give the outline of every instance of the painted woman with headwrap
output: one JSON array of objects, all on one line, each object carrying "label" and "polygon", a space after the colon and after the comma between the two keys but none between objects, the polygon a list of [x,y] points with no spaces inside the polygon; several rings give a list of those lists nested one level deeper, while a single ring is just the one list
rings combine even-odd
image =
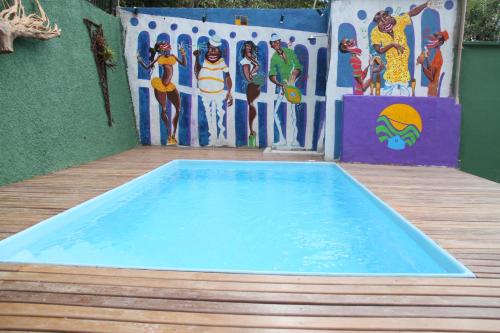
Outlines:
[{"label": "painted woman with headwrap", "polygon": [[[170,54],[171,48],[171,44],[165,41],[160,41],[155,44],[154,48],[150,48],[150,64],[146,65],[141,57],[137,56],[139,64],[148,70],[153,69],[155,64],[157,63],[162,66],[163,72],[162,78],[156,77],[151,80],[151,84],[154,89],[155,96],[162,109],[161,117],[168,131],[168,137],[167,144],[177,144],[176,135],[177,128],[180,111],[180,95],[175,85],[171,82],[173,75],[173,65],[177,63],[183,66],[186,66],[187,62],[185,50],[180,46],[179,50],[181,54],[182,60],[173,55]],[[167,98],[175,106],[175,115],[173,119],[173,131],[171,128],[167,114]],[[155,58],[157,52],[159,56]]]}]

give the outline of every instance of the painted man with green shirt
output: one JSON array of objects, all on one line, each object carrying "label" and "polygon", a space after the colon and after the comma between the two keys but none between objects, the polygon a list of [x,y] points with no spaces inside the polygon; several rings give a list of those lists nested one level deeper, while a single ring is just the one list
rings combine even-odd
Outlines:
[{"label": "painted man with green shirt", "polygon": [[269,79],[278,87],[278,96],[274,111],[274,118],[279,134],[279,142],[272,144],[275,146],[281,146],[285,145],[292,146],[298,146],[299,144],[297,139],[298,131],[296,123],[296,113],[295,106],[290,103],[290,117],[291,121],[289,127],[287,123],[287,129],[290,128],[287,133],[290,140],[285,140],[282,129],[280,120],[277,112],[284,97],[284,88],[287,86],[294,86],[297,79],[303,68],[293,50],[281,47],[281,38],[277,33],[272,33],[270,41],[270,45],[275,51],[271,59],[269,74]]}]

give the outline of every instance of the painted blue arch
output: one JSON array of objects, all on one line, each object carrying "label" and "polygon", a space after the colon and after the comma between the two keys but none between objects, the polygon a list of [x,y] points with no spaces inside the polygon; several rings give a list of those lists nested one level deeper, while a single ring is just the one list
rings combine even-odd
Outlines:
[{"label": "painted blue arch", "polygon": [[[221,39],[221,48],[222,56],[224,59],[227,66],[230,67],[230,50],[228,41],[224,39]],[[227,86],[226,82],[224,82],[224,88],[226,91],[228,87]]]},{"label": "painted blue arch", "polygon": [[241,54],[245,41],[243,40],[242,40],[237,42],[236,49],[236,63],[237,67],[235,81],[235,91],[238,92],[242,93],[246,93],[246,89],[247,83],[243,73],[243,69],[241,64],[240,63],[241,59],[243,58]]},{"label": "painted blue arch", "polygon": [[373,45],[371,38],[371,34],[374,28],[378,26],[377,25],[374,21],[371,21],[368,27],[368,31],[369,47],[370,54],[374,55],[377,54],[377,53],[374,48]]},{"label": "painted blue arch", "polygon": [[337,87],[353,87],[353,75],[352,68],[349,61],[351,57],[349,53],[342,53],[338,48],[339,44],[343,38],[352,38],[357,39],[357,36],[355,28],[352,24],[348,23],[342,23],[339,27],[338,31],[338,35],[336,47],[334,45],[333,50],[337,49],[338,56],[337,67]]},{"label": "painted blue arch", "polygon": [[410,78],[413,79],[415,78],[414,71],[415,73],[415,36],[413,24],[406,26],[405,31],[405,33],[407,37],[407,41],[410,52],[409,58],[408,69],[410,74]]},{"label": "painted blue arch", "polygon": [[224,39],[221,39],[221,47],[222,55],[228,67],[230,66],[230,50],[228,41]]},{"label": "painted blue arch", "polygon": [[[190,36],[186,34],[182,34],[178,37],[177,42],[179,45],[183,45],[186,52],[186,59],[187,61],[186,66],[178,65],[179,75],[179,84],[185,86],[192,87],[192,71],[193,67],[192,62],[192,52],[189,51],[192,49],[192,40]],[[178,54],[179,59],[181,59],[181,54]]]},{"label": "painted blue arch", "polygon": [[[257,44],[258,50],[258,61],[261,67],[259,73],[260,73],[266,78],[267,78],[268,68],[268,61],[269,47],[267,42],[262,41]],[[267,79],[266,79],[261,87],[261,92],[267,92]]]},{"label": "painted blue arch", "polygon": [[[149,62],[150,36],[148,31],[143,31],[139,33],[137,40],[137,53],[144,61],[147,65]],[[149,80],[151,79],[151,72],[148,70],[143,68],[142,66],[138,64],[138,79],[142,79]]]},{"label": "painted blue arch", "polygon": [[307,95],[307,82],[309,75],[308,70],[309,72],[309,52],[306,46],[302,45],[303,44],[299,44],[295,46],[294,51],[300,63],[303,67],[302,71],[296,82],[295,86],[300,90],[303,96]]},{"label": "painted blue arch", "polygon": [[327,74],[328,76],[327,69],[327,48],[323,48],[318,49],[317,60],[317,64],[316,83],[315,94],[318,96],[326,96],[326,88]]},{"label": "painted blue arch", "polygon": [[209,38],[206,36],[202,36],[198,38],[197,43],[197,49],[199,52],[199,61],[202,62],[205,57],[207,50],[207,45]]},{"label": "painted blue arch", "polygon": [[[426,45],[429,40],[429,37],[434,33],[441,31],[440,18],[439,12],[433,9],[425,9],[422,14],[421,27],[421,51],[424,51]],[[423,69],[419,69],[421,70],[421,85],[426,87],[429,85],[429,81],[423,72]],[[430,59],[434,58],[436,51],[435,49],[431,49],[430,54]]]}]

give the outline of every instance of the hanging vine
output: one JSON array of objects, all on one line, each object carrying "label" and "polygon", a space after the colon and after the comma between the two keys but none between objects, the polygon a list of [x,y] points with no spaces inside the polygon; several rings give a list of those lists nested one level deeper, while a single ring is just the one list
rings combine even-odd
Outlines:
[{"label": "hanging vine", "polygon": [[93,53],[99,77],[100,84],[104,99],[106,112],[108,120],[108,124],[111,128],[113,121],[110,105],[108,84],[107,77],[107,68],[113,68],[117,65],[114,61],[114,53],[111,48],[107,45],[102,27],[102,25],[99,25],[85,18],[83,20],[88,30],[91,41],[91,49]]}]

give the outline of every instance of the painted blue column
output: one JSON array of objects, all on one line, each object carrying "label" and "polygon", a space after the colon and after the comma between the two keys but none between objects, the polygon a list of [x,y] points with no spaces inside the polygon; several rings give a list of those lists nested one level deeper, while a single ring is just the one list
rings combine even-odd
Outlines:
[{"label": "painted blue column", "polygon": [[191,129],[190,125],[191,119],[191,98],[192,98],[191,94],[180,93],[181,101],[181,110],[178,126],[178,134],[179,142],[178,140],[179,145],[189,146],[191,142],[191,132],[190,134]]},{"label": "painted blue column", "polygon": [[[186,52],[186,58],[187,62],[186,66],[179,65],[179,84],[189,87],[192,87],[192,77],[193,63],[192,65],[193,56],[191,51],[192,47],[192,40],[190,36],[186,34],[181,34],[177,40],[178,44],[183,45]],[[177,56],[180,58],[180,54]]]},{"label": "painted blue column", "polygon": [[141,143],[145,145],[151,145],[150,122],[150,101],[149,88],[139,88],[139,131]]},{"label": "painted blue column", "polygon": [[302,103],[294,107],[296,114],[296,121],[298,133],[297,134],[297,139],[300,144],[301,148],[305,146],[306,129],[307,125],[307,105],[306,103]]},{"label": "painted blue column", "polygon": [[203,105],[202,98],[201,96],[198,96],[198,138],[200,146],[207,146],[209,143],[209,136],[208,123],[205,110]]},{"label": "painted blue column", "polygon": [[246,100],[235,99],[235,127],[236,145],[237,147],[244,146],[248,146],[248,105]]},{"label": "painted blue column", "polygon": [[259,102],[258,105],[258,125],[259,147],[261,148],[266,147],[268,146],[267,137],[267,103]]},{"label": "painted blue column", "polygon": [[319,141],[320,134],[323,129],[326,115],[326,102],[322,102],[318,101],[315,105],[314,119],[313,132],[313,137],[312,148],[313,150],[317,150]]},{"label": "painted blue column", "polygon": [[[150,39],[148,31],[143,31],[139,33],[137,41],[137,48],[139,56],[141,57],[146,64],[149,64],[149,59]],[[151,80],[151,72],[148,70],[143,68],[142,66],[138,65],[138,79],[142,79]]]},{"label": "painted blue column", "polygon": [[318,49],[317,60],[316,85],[315,92],[316,96],[326,96],[326,85],[328,72],[327,71],[327,48],[323,48]]},{"label": "painted blue column", "polygon": [[[277,113],[281,123],[281,127],[283,135],[286,139],[286,134],[287,114],[286,110],[287,108],[287,103],[282,102],[279,107]],[[276,122],[275,123],[273,119],[274,125],[274,142],[278,142],[279,140],[279,135],[278,128]],[[276,101],[275,100],[274,105],[276,105]]]},{"label": "painted blue column", "polygon": [[308,79],[309,53],[307,48],[303,45],[300,44],[295,46],[294,51],[303,67],[302,71],[296,82],[295,86],[300,90],[303,96],[307,96],[307,85]]}]

